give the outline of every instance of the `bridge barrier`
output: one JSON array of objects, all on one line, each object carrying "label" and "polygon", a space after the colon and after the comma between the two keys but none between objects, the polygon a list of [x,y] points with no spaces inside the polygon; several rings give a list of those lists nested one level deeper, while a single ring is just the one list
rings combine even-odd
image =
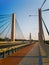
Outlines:
[{"label": "bridge barrier", "polygon": [[10,54],[14,53],[18,50],[20,50],[20,49],[30,45],[32,44],[28,43],[27,44],[23,44],[19,45],[6,48],[0,49],[0,58],[5,58],[9,56]]}]

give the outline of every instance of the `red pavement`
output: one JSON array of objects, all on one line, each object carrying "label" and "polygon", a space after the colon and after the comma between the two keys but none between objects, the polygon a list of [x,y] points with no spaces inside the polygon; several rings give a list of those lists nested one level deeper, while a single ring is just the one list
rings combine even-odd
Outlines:
[{"label": "red pavement", "polygon": [[[35,44],[31,44],[33,45],[27,46],[17,51],[16,53],[12,54],[8,57],[1,60],[0,61],[0,65],[18,65],[19,63],[30,50],[31,50],[34,45]],[[19,55],[20,57],[18,57]],[[23,57],[21,57],[22,55]]]}]

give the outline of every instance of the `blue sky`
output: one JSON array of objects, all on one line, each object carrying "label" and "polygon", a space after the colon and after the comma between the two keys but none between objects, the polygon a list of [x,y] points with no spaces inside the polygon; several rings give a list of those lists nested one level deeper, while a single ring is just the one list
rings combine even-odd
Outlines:
[{"label": "blue sky", "polygon": [[[15,13],[16,14],[16,18],[23,33],[25,37],[25,38],[29,39],[29,34],[31,31],[32,35],[32,39],[38,39],[38,16],[36,17],[31,16],[33,17],[29,17],[30,13],[32,15],[38,15],[38,8],[40,8],[44,0],[0,0],[0,15],[5,14],[10,14]],[[44,19],[47,26],[49,29],[49,12],[45,12],[45,14],[43,11],[42,16],[43,14],[43,19]],[[49,0],[47,0],[45,4],[42,9],[44,9],[49,8]],[[46,31],[44,27],[43,26],[45,36],[47,40],[49,38]]]}]

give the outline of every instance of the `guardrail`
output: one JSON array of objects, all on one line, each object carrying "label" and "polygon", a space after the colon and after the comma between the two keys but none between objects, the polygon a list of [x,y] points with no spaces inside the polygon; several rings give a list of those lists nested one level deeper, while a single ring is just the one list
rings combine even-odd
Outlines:
[{"label": "guardrail", "polygon": [[19,45],[18,45],[5,48],[1,48],[0,51],[0,58],[5,58],[9,56],[10,54],[14,53],[18,50],[29,45],[32,45],[29,43],[25,44],[27,43]]}]

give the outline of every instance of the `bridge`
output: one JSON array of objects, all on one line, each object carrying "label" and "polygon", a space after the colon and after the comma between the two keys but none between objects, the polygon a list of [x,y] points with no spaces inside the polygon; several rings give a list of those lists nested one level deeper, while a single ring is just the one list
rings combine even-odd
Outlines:
[{"label": "bridge", "polygon": [[[49,11],[49,9],[42,10],[43,5],[45,4],[46,0],[44,0],[43,4],[42,5],[38,10],[38,16],[37,14],[38,18],[38,40],[36,40],[32,39],[31,31],[29,34],[29,39],[28,40],[26,39],[25,38],[21,29],[18,23],[17,19],[16,14],[12,13],[13,14],[1,15],[0,16],[0,65],[49,65],[49,51],[48,53],[49,49],[49,44],[46,44],[45,40],[46,42],[45,38],[43,26],[43,24],[46,30],[48,35],[49,35],[49,32],[45,22],[42,16],[43,13],[41,12]],[[29,17],[33,16],[34,15],[29,15]]]}]

